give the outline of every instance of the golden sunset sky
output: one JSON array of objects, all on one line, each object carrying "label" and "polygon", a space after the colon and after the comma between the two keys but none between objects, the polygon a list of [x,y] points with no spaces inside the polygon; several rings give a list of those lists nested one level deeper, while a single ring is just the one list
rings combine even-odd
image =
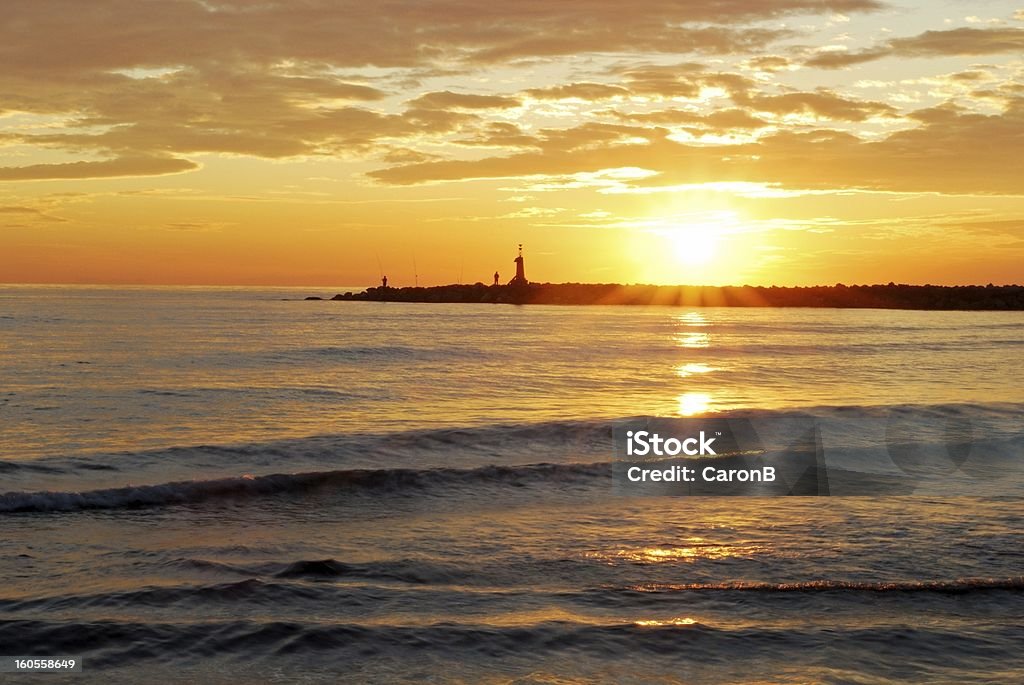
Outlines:
[{"label": "golden sunset sky", "polygon": [[394,285],[490,281],[494,271],[511,278],[517,242],[524,244],[531,281],[808,285],[836,283],[1010,283],[1024,281],[1024,13],[1015,2],[888,2],[880,0],[575,0],[297,1],[185,0],[11,1],[0,19],[0,281],[64,283],[370,285],[385,271]]}]

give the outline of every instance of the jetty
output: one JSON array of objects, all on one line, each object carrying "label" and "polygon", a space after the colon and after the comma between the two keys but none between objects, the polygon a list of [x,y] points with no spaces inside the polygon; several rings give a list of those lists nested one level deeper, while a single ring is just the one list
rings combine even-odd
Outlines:
[{"label": "jetty", "polygon": [[[842,284],[801,287],[757,286],[731,286],[559,283],[534,283],[526,280],[525,263],[520,243],[518,256],[514,260],[516,274],[506,285],[499,284],[499,273],[495,272],[493,283],[455,284],[426,287],[392,287],[384,276],[381,285],[358,292],[339,293],[328,299],[336,301],[539,305],[643,305],[689,307],[789,307],[936,310],[1024,310],[1024,285],[966,285],[954,286],[897,284],[851,285]],[[318,296],[309,296],[306,300],[324,300]]]}]

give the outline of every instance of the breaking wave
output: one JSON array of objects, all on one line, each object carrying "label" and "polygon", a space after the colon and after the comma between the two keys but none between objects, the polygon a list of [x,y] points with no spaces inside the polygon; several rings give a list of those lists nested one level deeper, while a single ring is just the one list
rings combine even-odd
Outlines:
[{"label": "breaking wave", "polygon": [[154,485],[129,486],[81,492],[10,492],[0,495],[0,513],[52,512],[86,510],[127,509],[197,503],[219,499],[235,499],[278,495],[315,493],[319,491],[365,491],[400,493],[493,483],[505,486],[526,486],[537,483],[578,482],[594,478],[611,477],[610,462],[585,464],[536,464],[521,466],[486,466],[473,469],[364,469],[238,477],[201,481],[185,481]]}]

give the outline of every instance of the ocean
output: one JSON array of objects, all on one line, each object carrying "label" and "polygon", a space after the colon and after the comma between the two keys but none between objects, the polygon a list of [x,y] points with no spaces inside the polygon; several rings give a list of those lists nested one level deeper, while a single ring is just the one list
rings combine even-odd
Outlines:
[{"label": "ocean", "polygon": [[[287,683],[326,682],[543,683],[1024,683],[1024,312],[533,306],[302,301],[305,295],[331,296],[336,289],[0,286],[0,656],[75,656],[83,672],[46,677],[48,682]],[[612,426],[620,420],[674,416],[820,421],[831,458],[855,464],[880,451],[948,452],[952,425],[962,458],[929,489],[911,494],[846,497],[627,497],[612,488]]]}]

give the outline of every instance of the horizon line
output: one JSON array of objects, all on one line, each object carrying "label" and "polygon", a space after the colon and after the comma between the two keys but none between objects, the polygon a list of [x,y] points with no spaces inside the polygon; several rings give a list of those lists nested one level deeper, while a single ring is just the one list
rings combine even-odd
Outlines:
[{"label": "horizon line", "polygon": [[[754,284],[735,284],[721,285],[690,283],[665,284],[636,282],[593,282],[571,281],[556,282],[544,281],[529,281],[530,285],[564,285],[681,288],[822,288],[851,287],[934,287],[946,288],[969,287],[1024,287],[1024,283],[904,283],[892,281],[885,283],[818,283],[806,285]],[[354,284],[340,285],[259,283],[148,283],[126,282],[12,282],[0,281],[0,287],[85,287],[108,288],[128,287],[133,288],[286,288],[290,289],[313,288],[361,288],[365,290],[382,287],[379,283],[372,285],[358,285]],[[452,287],[482,285],[490,288],[494,285],[478,281],[470,283],[442,283],[430,285],[387,285],[389,289]],[[497,287],[506,287],[505,283]]]}]

